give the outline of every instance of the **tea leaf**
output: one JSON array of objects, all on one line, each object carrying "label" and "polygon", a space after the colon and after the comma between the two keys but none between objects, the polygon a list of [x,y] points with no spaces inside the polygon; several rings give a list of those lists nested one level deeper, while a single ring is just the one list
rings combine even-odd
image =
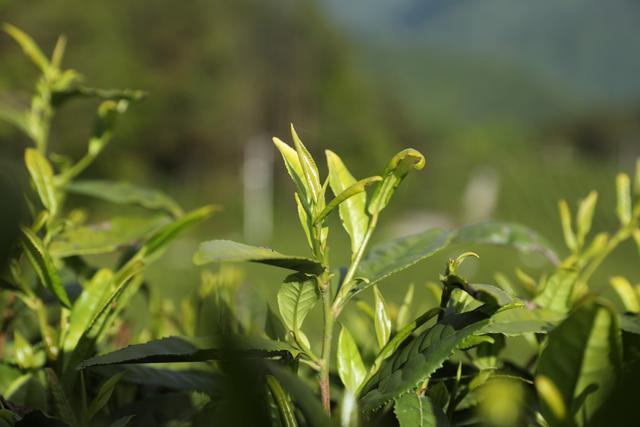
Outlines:
[{"label": "tea leaf", "polygon": [[168,222],[168,218],[164,216],[155,216],[153,217],[115,217],[102,223],[76,226],[67,228],[53,239],[50,245],[49,250],[52,256],[62,258],[78,255],[89,255],[115,252],[123,249],[142,240],[150,235]]},{"label": "tea leaf", "polygon": [[615,276],[610,279],[610,283],[613,288],[622,302],[627,312],[636,313],[640,313],[640,302],[637,294],[635,290],[631,284],[626,278],[619,276]]},{"label": "tea leaf", "polygon": [[73,182],[66,186],[67,191],[105,200],[114,203],[139,205],[148,209],[157,210],[164,210],[175,217],[182,215],[182,210],[174,200],[165,194],[159,191],[138,186],[125,182],[117,182],[102,180],[82,180]]},{"label": "tea leaf", "polygon": [[410,308],[413,301],[414,293],[414,284],[410,284],[404,297],[403,302],[398,311],[396,319],[396,329],[402,328],[407,322],[409,318],[410,312]]},{"label": "tea leaf", "polygon": [[567,313],[570,307],[573,294],[578,278],[578,271],[571,269],[567,269],[561,268],[554,273],[544,284],[542,291],[534,298],[534,302],[541,307],[554,311],[562,313]]},{"label": "tea leaf", "polygon": [[85,286],[82,292],[78,298],[74,303],[69,318],[69,328],[64,340],[62,347],[65,352],[70,352],[75,348],[80,338],[97,314],[97,310],[111,291],[113,277],[113,273],[107,269],[102,269],[95,273],[89,282]]},{"label": "tea leaf", "polygon": [[311,277],[300,274],[295,274],[286,278],[277,295],[277,300],[280,314],[284,322],[288,329],[295,332],[299,331],[306,317],[320,299],[320,295],[315,280]]},{"label": "tea leaf", "polygon": [[20,332],[16,331],[14,333],[14,339],[13,343],[14,347],[15,361],[21,369],[33,369],[37,367],[33,348],[27,340],[23,336]]},{"label": "tea leaf", "polygon": [[594,213],[598,198],[597,192],[591,192],[585,199],[580,202],[578,209],[576,222],[577,226],[577,244],[580,248],[584,245],[586,237],[591,229]]},{"label": "tea leaf", "polygon": [[540,235],[532,229],[518,224],[495,222],[490,222],[462,227],[457,233],[453,239],[452,244],[476,244],[506,246],[512,247],[524,253],[539,253],[543,255],[554,264],[559,264],[559,259],[553,250],[551,245]]},{"label": "tea leaf", "polygon": [[640,335],[640,320],[637,315],[632,315],[622,314],[619,318],[621,330],[635,334]]},{"label": "tea leaf", "polygon": [[303,206],[309,216],[311,213],[310,205],[311,197],[311,191],[308,186],[297,152],[288,145],[279,139],[274,137],[273,141],[280,152],[282,156],[287,170],[295,185]]},{"label": "tea leaf", "polygon": [[558,203],[561,221],[565,243],[572,252],[576,252],[578,247],[577,243],[577,239],[574,231],[573,230],[571,215],[570,209],[568,203],[564,200],[560,200],[559,205]]},{"label": "tea leaf", "polygon": [[207,371],[200,369],[183,369],[177,370],[157,368],[145,365],[116,365],[112,366],[99,366],[91,368],[91,372],[107,378],[122,372],[124,375],[120,381],[123,383],[160,388],[179,391],[197,391],[205,393],[210,393],[220,387],[220,379],[218,375],[214,375]]},{"label": "tea leaf", "polygon": [[355,277],[362,277],[368,281],[361,281],[352,292],[356,294],[383,279],[407,268],[418,262],[431,256],[448,246],[452,236],[450,232],[437,229],[433,229],[422,233],[401,238],[374,246],[369,250],[360,264]]},{"label": "tea leaf", "polygon": [[306,239],[309,246],[313,251],[314,247],[311,235],[311,229],[312,225],[309,216],[305,210],[303,203],[300,198],[299,194],[295,191],[294,196],[296,203],[299,221],[301,225],[305,234]]},{"label": "tea leaf", "polygon": [[356,343],[346,327],[343,325],[340,332],[338,340],[337,356],[337,369],[341,380],[347,390],[354,392],[359,388],[366,375],[366,370]]},{"label": "tea leaf", "polygon": [[184,215],[170,223],[162,227],[155,232],[144,245],[141,250],[146,260],[157,253],[183,232],[187,229],[203,221],[209,217],[220,208],[216,206],[212,205],[207,205],[192,211]]},{"label": "tea leaf", "polygon": [[447,316],[440,322],[429,328],[395,353],[392,357],[384,361],[378,371],[364,386],[361,393],[361,404],[364,411],[370,411],[414,388],[430,377],[467,337],[476,333],[489,324],[489,315],[477,311]]},{"label": "tea leaf", "polygon": [[318,203],[320,195],[322,192],[322,187],[317,167],[312,157],[298,136],[292,124],[291,127],[291,132],[301,168],[307,184],[307,188],[309,189],[314,202]]},{"label": "tea leaf", "polygon": [[77,419],[67,396],[55,373],[51,368],[46,368],[47,380],[52,397],[53,402],[56,408],[57,412],[60,416],[62,420],[72,427],[79,427],[79,423]]},{"label": "tea leaf", "polygon": [[266,375],[266,381],[267,385],[276,403],[280,417],[280,421],[283,427],[297,427],[298,425],[295,415],[295,410],[292,405],[291,399],[283,389],[281,385],[275,377],[271,375]]},{"label": "tea leaf", "polygon": [[627,225],[631,221],[632,215],[631,185],[629,176],[625,174],[618,174],[616,180],[617,202],[617,215],[622,225]]},{"label": "tea leaf", "polygon": [[26,56],[30,58],[35,65],[40,69],[43,74],[47,74],[50,67],[49,62],[47,58],[32,38],[21,30],[13,25],[6,23],[2,25],[3,30],[17,42],[22,49]]},{"label": "tea leaf", "polygon": [[367,186],[371,185],[372,183],[380,181],[380,177],[375,176],[360,180],[347,188],[338,194],[336,196],[323,210],[314,220],[314,224],[321,223],[333,210],[353,197],[364,192]]},{"label": "tea leaf", "polygon": [[103,383],[99,389],[96,396],[89,406],[87,410],[86,417],[86,422],[90,422],[97,414],[108,402],[115,388],[124,375],[124,371],[113,376]]},{"label": "tea leaf", "polygon": [[43,243],[35,233],[25,227],[21,227],[23,237],[21,241],[23,247],[26,255],[30,263],[40,279],[43,285],[53,292],[61,304],[67,308],[72,307],[65,289],[58,275],[58,273],[48,252]]},{"label": "tea leaf", "polygon": [[[339,207],[339,213],[344,228],[350,236],[352,253],[356,253],[363,240],[367,230],[369,220],[366,211],[366,192],[361,192],[345,200]],[[326,155],[329,173],[329,182],[334,195],[340,194],[357,182],[351,174],[342,161],[339,156],[331,151],[326,150]]]},{"label": "tea leaf", "polygon": [[387,343],[390,337],[391,329],[391,321],[388,315],[386,304],[382,295],[377,286],[373,285],[373,289],[375,302],[375,312],[374,323],[378,345],[381,350]]},{"label": "tea leaf", "polygon": [[395,192],[397,188],[411,170],[419,170],[423,169],[426,163],[425,157],[421,153],[414,149],[405,149],[395,155],[385,169],[382,180],[375,189],[368,207],[369,213],[373,215],[382,211],[387,205],[390,199]]},{"label": "tea leaf", "polygon": [[291,346],[285,343],[248,337],[245,342],[239,340],[238,348],[231,349],[219,344],[216,338],[208,338],[192,339],[177,337],[168,337],[139,344],[131,345],[119,350],[87,359],[78,365],[78,369],[85,369],[90,367],[99,366],[127,364],[198,362],[213,360],[230,360],[241,357],[258,358],[284,357],[289,355],[294,351]]},{"label": "tea leaf", "polygon": [[[616,314],[606,306],[592,303],[580,307],[549,334],[547,343],[540,356],[536,375],[548,378],[557,388],[567,411],[567,416],[575,415],[575,422],[580,425],[586,424],[606,398],[621,367],[621,337]],[[542,413],[551,424],[567,421],[555,418],[559,413],[543,398]]]},{"label": "tea leaf", "polygon": [[124,416],[120,418],[119,418],[109,425],[109,427],[124,427],[128,426],[131,421],[135,418],[135,415],[130,415],[128,416]]},{"label": "tea leaf", "polygon": [[394,408],[394,412],[401,427],[445,427],[450,425],[448,420],[442,410],[443,409],[436,407],[428,396],[420,396],[414,392],[408,392],[395,399]]},{"label": "tea leaf", "polygon": [[49,211],[52,216],[56,215],[58,208],[58,202],[55,189],[53,171],[47,159],[38,151],[28,147],[25,151],[25,162],[30,175],[43,206]]},{"label": "tea leaf", "polygon": [[265,247],[256,247],[227,240],[213,240],[201,243],[198,251],[193,258],[193,262],[197,265],[202,265],[213,262],[253,262],[276,266],[310,274],[320,274],[323,270],[322,265],[316,261],[308,258],[285,255]]},{"label": "tea leaf", "polygon": [[486,327],[482,329],[482,333],[499,333],[508,336],[517,336],[529,333],[546,333],[550,331],[566,317],[561,313],[541,308],[531,309],[522,306],[503,310],[493,315],[490,322]]}]

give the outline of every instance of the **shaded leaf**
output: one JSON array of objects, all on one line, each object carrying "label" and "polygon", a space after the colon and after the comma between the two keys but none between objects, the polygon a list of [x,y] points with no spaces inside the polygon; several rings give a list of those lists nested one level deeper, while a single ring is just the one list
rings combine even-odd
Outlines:
[{"label": "shaded leaf", "polygon": [[212,394],[221,393],[224,389],[220,387],[221,381],[219,377],[207,371],[192,369],[183,370],[158,368],[144,365],[126,365],[108,366],[91,367],[91,372],[106,377],[110,377],[120,372],[125,373],[120,382],[142,386],[180,391],[195,391]]},{"label": "shaded leaf", "polygon": [[167,217],[162,216],[154,217],[115,217],[101,223],[69,227],[55,237],[49,246],[49,250],[52,256],[62,258],[79,255],[91,255],[115,252],[126,248],[149,236],[160,227],[167,224]]},{"label": "shaded leaf", "polygon": [[123,372],[114,375],[102,384],[98,390],[97,394],[93,401],[90,404],[87,410],[86,417],[87,422],[91,421],[97,414],[108,402],[116,386],[123,377],[124,373]]},{"label": "shaded leaf", "polygon": [[148,209],[155,209],[164,210],[178,218],[182,214],[182,210],[174,200],[162,192],[152,189],[141,187],[125,182],[117,182],[102,180],[83,180],[72,182],[66,186],[67,191],[105,200],[114,203],[139,205]]},{"label": "shaded leaf", "polygon": [[632,333],[640,335],[640,318],[636,315],[628,315],[622,314],[624,315],[620,315],[620,327],[623,331]]},{"label": "shaded leaf", "polygon": [[47,375],[47,380],[56,410],[61,419],[71,426],[75,427],[80,425],[77,419],[67,396],[55,373],[52,369],[48,368],[46,369]]},{"label": "shaded leaf", "polygon": [[266,381],[267,385],[276,403],[280,417],[280,421],[283,427],[297,427],[298,425],[295,415],[295,410],[289,397],[275,377],[271,375],[266,375]]},{"label": "shaded leaf", "polygon": [[539,253],[543,255],[553,263],[558,265],[559,259],[548,242],[536,232],[524,226],[511,223],[490,222],[462,227],[456,235],[452,243],[459,244],[481,244],[505,246],[510,246],[524,253]]},{"label": "shaded leaf", "polygon": [[[590,303],[579,308],[549,334],[547,344],[541,354],[538,362],[536,375],[548,378],[557,388],[568,411],[567,416],[575,414],[575,422],[581,425],[588,422],[591,416],[605,400],[621,367],[621,346],[620,331],[618,327],[617,315],[609,308],[595,303]],[[557,413],[543,399],[542,413],[551,423],[567,421],[556,419]]]},{"label": "shaded leaf", "polygon": [[482,329],[481,333],[499,333],[508,336],[516,336],[528,333],[546,333],[550,331],[565,318],[564,314],[549,310],[540,308],[530,309],[522,306],[503,310],[493,315],[488,325]]},{"label": "shaded leaf", "polygon": [[193,262],[197,265],[202,265],[213,262],[256,262],[280,267],[298,271],[303,273],[320,274],[323,270],[322,264],[308,258],[285,255],[275,251],[269,248],[252,246],[227,240],[214,240],[201,243],[198,251],[193,258]]},{"label": "shaded leaf", "polygon": [[27,135],[33,138],[33,134],[29,125],[29,112],[24,110],[14,108],[11,106],[4,104],[0,104],[0,119],[14,126],[19,129]]},{"label": "shaded leaf", "polygon": [[428,396],[420,396],[413,392],[408,392],[395,399],[394,412],[401,427],[412,427],[416,426],[423,427],[444,427],[450,425],[448,420],[442,411],[442,409],[435,406]]},{"label": "shaded leaf", "polygon": [[52,260],[43,243],[35,233],[25,227],[21,227],[23,236],[21,242],[29,261],[32,266],[45,287],[52,291],[63,306],[70,308],[71,305],[68,296],[55,267]]}]

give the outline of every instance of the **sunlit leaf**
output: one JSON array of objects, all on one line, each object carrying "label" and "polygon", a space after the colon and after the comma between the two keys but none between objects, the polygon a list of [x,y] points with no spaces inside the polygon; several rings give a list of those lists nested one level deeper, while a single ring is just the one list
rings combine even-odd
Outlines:
[{"label": "sunlit leaf", "polygon": [[405,149],[395,155],[385,169],[383,175],[383,179],[377,186],[368,205],[368,210],[372,215],[381,212],[386,206],[400,184],[411,170],[419,170],[423,169],[426,163],[425,157],[421,153],[414,149]]},{"label": "sunlit leaf", "polygon": [[309,188],[296,151],[288,145],[279,139],[274,137],[273,141],[280,152],[282,156],[287,170],[296,187],[297,191],[300,196],[301,201],[306,212],[310,214],[311,191]]},{"label": "sunlit leaf", "polygon": [[482,329],[482,333],[499,333],[508,336],[516,336],[528,333],[546,333],[550,331],[565,318],[564,314],[549,310],[540,308],[530,309],[526,307],[516,307],[501,311],[493,315],[490,322],[486,327]]},{"label": "sunlit leaf", "polygon": [[597,192],[591,192],[585,199],[580,202],[578,209],[576,221],[577,230],[576,235],[578,247],[582,247],[584,245],[585,239],[591,229],[594,213],[598,198]]},{"label": "sunlit leaf", "polygon": [[278,307],[283,320],[288,329],[296,332],[300,330],[305,319],[308,314],[314,307],[319,300],[320,296],[315,279],[301,274],[295,274],[288,277],[281,286],[277,296]]},{"label": "sunlit leaf", "polygon": [[58,208],[58,201],[55,188],[53,171],[47,159],[38,151],[34,149],[28,148],[25,151],[25,163],[40,199],[44,207],[49,211],[52,216],[56,215]]},{"label": "sunlit leaf", "polygon": [[571,304],[571,300],[578,278],[578,271],[571,269],[565,269],[561,268],[554,273],[551,277],[547,279],[542,290],[533,301],[539,306],[556,312],[565,313],[569,310]]},{"label": "sunlit leaf", "polygon": [[27,228],[21,227],[23,238],[20,240],[30,263],[45,287],[52,291],[63,306],[70,308],[71,305],[68,296],[59,276],[57,271],[49,254],[43,243],[37,235]]},{"label": "sunlit leaf", "polygon": [[336,195],[320,214],[316,218],[314,222],[319,223],[323,221],[334,209],[352,198],[362,193],[366,190],[366,187],[382,179],[374,176],[360,180],[347,188],[343,191]]},{"label": "sunlit leaf", "polygon": [[623,277],[619,276],[615,276],[610,279],[610,283],[613,288],[616,292],[623,304],[627,312],[636,313],[640,313],[640,303],[638,295],[633,287],[629,281]]},{"label": "sunlit leaf", "polygon": [[[566,417],[575,417],[573,421],[580,425],[585,425],[607,397],[621,367],[621,342],[617,316],[610,308],[594,303],[590,303],[579,308],[549,334],[547,343],[539,358],[536,376],[548,378],[558,390],[567,411]],[[568,420],[556,419],[558,412],[543,399],[542,413],[550,423],[567,422]]]},{"label": "sunlit leaf", "polygon": [[306,181],[307,187],[310,191],[312,199],[317,203],[319,202],[319,198],[322,191],[318,169],[312,157],[298,136],[292,124],[291,126],[291,133],[293,138],[295,150],[297,152],[299,163]]},{"label": "sunlit leaf", "polygon": [[367,373],[356,343],[346,327],[343,325],[339,335],[337,352],[336,356],[338,373],[347,390],[354,392],[359,388]]},{"label": "sunlit leaf", "polygon": [[381,349],[386,345],[390,337],[391,329],[391,321],[388,314],[387,306],[383,297],[377,286],[373,287],[375,306],[375,311],[374,322],[377,340],[378,344]]},{"label": "sunlit leaf", "polygon": [[155,209],[164,210],[176,217],[178,217],[182,214],[182,210],[174,200],[160,191],[141,187],[125,182],[117,182],[102,180],[82,180],[75,181],[66,186],[67,191],[106,200],[113,203],[139,205],[148,209]]},{"label": "sunlit leaf", "polygon": [[32,38],[21,30],[13,25],[6,23],[2,25],[3,30],[8,34],[19,44],[26,56],[30,58],[35,65],[40,69],[43,74],[48,73],[50,65],[47,58]]},{"label": "sunlit leaf", "polygon": [[631,186],[629,175],[624,174],[618,174],[616,180],[617,202],[617,215],[622,225],[627,225],[631,221],[632,213]]},{"label": "sunlit leaf", "polygon": [[197,265],[202,265],[214,262],[253,262],[276,266],[310,274],[318,274],[322,272],[323,268],[321,264],[309,258],[285,255],[268,248],[251,246],[227,240],[214,240],[201,243],[198,251],[193,258],[193,262]]}]

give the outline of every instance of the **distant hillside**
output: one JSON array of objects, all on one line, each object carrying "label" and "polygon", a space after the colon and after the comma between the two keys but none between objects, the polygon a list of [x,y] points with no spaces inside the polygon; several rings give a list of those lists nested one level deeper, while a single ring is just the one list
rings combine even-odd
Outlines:
[{"label": "distant hillside", "polygon": [[[531,94],[532,107],[546,102],[550,93],[561,103],[584,108],[614,106],[632,106],[640,100],[640,30],[640,2],[633,0],[548,0],[544,1],[466,0],[354,0],[348,1],[328,0],[329,8],[344,28],[366,45],[375,56],[370,65],[379,65],[387,75],[411,76],[411,86],[417,89],[406,96],[423,96],[420,87],[433,86],[426,79],[437,79],[440,91],[449,90],[452,96],[470,86],[477,88],[486,83],[489,94],[480,92],[466,95],[470,114],[487,99],[489,108],[510,109],[511,102],[517,111],[521,110],[523,98]],[[381,52],[396,52],[392,60],[381,60]],[[529,109],[539,115],[539,107]],[[513,93],[513,98],[499,95]],[[542,90],[539,97],[534,96],[538,90]],[[497,105],[498,99],[505,102]]]}]

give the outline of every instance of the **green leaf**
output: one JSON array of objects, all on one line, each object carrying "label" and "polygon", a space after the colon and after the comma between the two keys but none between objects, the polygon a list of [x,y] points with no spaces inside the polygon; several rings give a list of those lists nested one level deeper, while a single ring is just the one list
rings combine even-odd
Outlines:
[{"label": "green leaf", "polygon": [[119,418],[109,425],[109,427],[126,427],[135,417],[135,415],[130,415],[128,416],[124,416],[120,418]]},{"label": "green leaf", "polygon": [[407,268],[418,262],[431,256],[448,246],[451,238],[450,232],[437,229],[433,229],[422,233],[393,240],[373,247],[368,251],[357,270],[356,277],[367,279],[359,283],[352,292],[356,294],[383,279]]},{"label": "green leaf", "polygon": [[75,78],[72,85],[68,84],[63,88],[57,88],[52,97],[52,103],[56,108],[65,102],[77,97],[90,98],[94,98],[113,101],[126,101],[130,102],[141,101],[147,96],[146,92],[140,90],[124,89],[102,89],[90,87],[79,84],[79,79]]},{"label": "green leaf", "polygon": [[86,419],[89,423],[108,402],[116,386],[122,378],[125,373],[121,372],[113,376],[103,383],[99,389],[97,394],[93,401],[90,404],[87,410]]},{"label": "green leaf", "polygon": [[285,255],[268,248],[251,246],[227,240],[213,240],[201,243],[199,249],[193,257],[193,262],[197,265],[202,265],[214,262],[253,262],[276,266],[310,274],[319,274],[324,270],[321,264],[309,258]]},{"label": "green leaf", "polygon": [[593,191],[585,199],[580,202],[578,209],[576,222],[577,228],[577,243],[580,248],[584,245],[586,237],[591,230],[594,213],[598,198],[597,192]]},{"label": "green leaf", "polygon": [[565,318],[564,314],[549,310],[540,308],[532,309],[520,306],[503,310],[493,315],[489,324],[481,330],[481,333],[499,333],[508,336],[517,336],[529,333],[546,333],[550,331]]},{"label": "green leaf", "polygon": [[85,286],[82,292],[73,305],[69,319],[69,328],[64,340],[62,347],[65,352],[70,352],[75,348],[80,338],[97,314],[98,309],[107,297],[111,291],[113,277],[113,273],[107,269],[102,269],[95,273],[89,282]]},{"label": "green leaf", "polygon": [[[621,367],[621,337],[616,314],[606,306],[591,303],[580,307],[549,334],[547,343],[539,358],[536,376],[549,379],[557,388],[568,411],[567,416],[575,415],[574,421],[579,425],[588,425],[590,419],[607,397]],[[551,425],[569,421],[555,419],[555,412],[543,398],[542,413]]]},{"label": "green leaf", "polygon": [[354,392],[359,389],[365,377],[367,372],[356,343],[346,327],[343,325],[339,335],[337,352],[336,356],[337,360],[337,369],[341,380],[347,390]]},{"label": "green leaf", "polygon": [[415,288],[414,284],[410,284],[404,297],[402,304],[399,309],[397,314],[396,321],[396,329],[402,328],[407,322],[409,318],[410,314],[411,305],[413,301]]},{"label": "green leaf", "polygon": [[280,421],[283,427],[297,427],[298,425],[295,415],[295,411],[290,398],[284,390],[281,385],[275,377],[271,375],[266,375],[266,381],[267,385],[276,403],[280,417]]},{"label": "green leaf", "polygon": [[408,392],[395,399],[394,412],[401,427],[444,427],[450,425],[448,420],[442,411],[442,409],[435,406],[428,396],[420,396],[414,392]]},{"label": "green leaf", "polygon": [[628,332],[635,334],[640,334],[640,318],[636,315],[632,315],[622,314],[619,319],[620,327],[623,331]]},{"label": "green leaf", "polygon": [[126,248],[138,242],[151,235],[154,231],[167,224],[168,220],[166,216],[156,216],[152,217],[115,217],[103,222],[95,224],[74,226],[66,228],[51,241],[49,251],[52,256],[61,258],[80,255],[91,255],[115,252]]},{"label": "green leaf", "polygon": [[452,243],[457,244],[476,244],[506,246],[512,247],[524,253],[539,253],[543,255],[553,263],[558,264],[560,259],[551,248],[551,246],[544,238],[534,231],[527,227],[518,224],[497,222],[490,222],[462,227],[456,235]]},{"label": "green leaf", "polygon": [[379,370],[364,386],[361,393],[361,404],[364,411],[370,411],[414,388],[430,377],[466,338],[476,333],[489,323],[489,315],[481,311],[482,307],[475,311],[447,316],[441,321],[426,330],[383,362]]},{"label": "green leaf", "polygon": [[558,205],[559,209],[560,216],[564,239],[567,246],[572,252],[576,252],[578,248],[577,240],[572,224],[571,212],[568,203],[564,200],[560,200]]},{"label": "green leaf", "polygon": [[567,269],[561,268],[554,273],[544,284],[542,291],[535,297],[534,302],[541,307],[554,311],[562,313],[567,313],[571,306],[571,301],[578,278],[578,271],[571,269]]},{"label": "green leaf", "polygon": [[102,180],[82,180],[70,183],[66,187],[67,191],[109,201],[113,203],[138,205],[148,209],[157,210],[164,210],[175,217],[182,216],[182,210],[174,200],[162,192],[155,190],[137,186],[126,182],[117,182]]},{"label": "green leaf", "polygon": [[91,372],[108,378],[119,373],[124,373],[121,382],[129,384],[180,391],[210,393],[218,391],[221,382],[219,377],[201,369],[162,369],[144,365],[115,365],[113,366],[100,366],[91,368]]},{"label": "green leaf", "polygon": [[629,176],[625,174],[618,174],[616,180],[617,202],[617,215],[622,225],[625,226],[631,221],[632,215],[631,185]]},{"label": "green leaf", "polygon": [[425,157],[421,153],[414,149],[405,149],[395,155],[385,169],[382,180],[375,189],[367,209],[372,216],[382,211],[387,205],[390,199],[395,192],[397,188],[411,170],[419,170],[423,169],[426,163]]},{"label": "green leaf", "polygon": [[367,186],[368,186],[375,182],[379,182],[382,178],[375,176],[360,180],[338,194],[331,201],[315,219],[314,224],[320,223],[337,207],[354,197],[365,192]]},{"label": "green leaf", "polygon": [[20,368],[25,369],[31,369],[36,368],[36,361],[33,348],[27,340],[17,331],[15,331],[13,344],[14,346],[13,351],[15,355],[15,361]]},{"label": "green leaf", "polygon": [[28,147],[25,151],[25,163],[40,199],[44,207],[49,211],[52,216],[56,215],[58,208],[58,200],[56,194],[54,183],[54,177],[52,168],[47,159],[38,151]]},{"label": "green leaf", "polygon": [[294,196],[296,202],[297,210],[299,221],[304,232],[309,247],[313,250],[314,248],[311,231],[312,223],[311,225],[310,217],[307,213],[298,193],[295,191]]},{"label": "green leaf", "polygon": [[47,74],[49,70],[50,66],[49,62],[47,58],[32,38],[21,30],[10,24],[6,23],[2,25],[4,31],[16,41],[22,49],[26,56],[30,58],[35,65],[40,69],[43,74]]},{"label": "green leaf", "polygon": [[303,206],[309,216],[311,213],[310,205],[311,197],[311,192],[309,188],[296,151],[288,145],[279,139],[274,137],[273,141],[280,152],[283,158],[287,170],[295,185]]},{"label": "green leaf", "polygon": [[77,419],[67,396],[55,373],[51,368],[47,368],[46,370],[49,389],[51,393],[56,410],[61,419],[71,426],[75,427],[80,425]]},{"label": "green leaf", "polygon": [[131,345],[119,350],[90,358],[79,364],[78,369],[84,369],[96,366],[131,364],[162,363],[197,362],[216,360],[228,360],[241,357],[256,358],[290,357],[294,351],[291,346],[285,343],[251,337],[244,340],[240,339],[233,349],[226,348],[215,337],[209,338],[190,339],[179,337],[168,337],[141,344]]},{"label": "green leaf", "polygon": [[[362,243],[367,230],[369,219],[366,212],[366,192],[361,192],[347,199],[339,205],[339,213],[344,228],[350,236],[352,253],[356,253]],[[329,173],[329,183],[334,195],[341,194],[348,188],[356,184],[356,181],[337,154],[327,150],[326,155]]]},{"label": "green leaf", "polygon": [[23,247],[26,255],[30,263],[45,287],[52,291],[63,306],[70,308],[71,306],[68,296],[52,260],[43,243],[35,233],[25,227],[21,227],[23,237],[21,241]]},{"label": "green leaf", "polygon": [[264,330],[268,337],[274,340],[284,341],[286,338],[287,332],[284,325],[282,321],[274,312],[267,303],[267,312],[265,322],[265,326]]},{"label": "green leaf", "polygon": [[395,334],[391,339],[381,350],[376,357],[363,383],[364,386],[378,371],[384,360],[392,356],[400,347],[412,334],[417,329],[424,324],[438,315],[440,312],[440,308],[433,308],[420,316],[410,323],[406,325]]},{"label": "green leaf", "polygon": [[378,345],[382,349],[387,343],[390,337],[391,329],[391,321],[389,317],[385,301],[377,286],[374,285],[373,289],[375,304],[375,312],[374,323]]},{"label": "green leaf", "polygon": [[306,317],[320,299],[320,295],[315,280],[311,277],[300,274],[295,274],[286,278],[277,295],[277,300],[280,314],[285,324],[289,330],[296,332],[300,330]]},{"label": "green leaf", "polygon": [[291,126],[291,132],[293,139],[295,148],[301,168],[307,184],[307,187],[310,191],[312,199],[317,203],[319,202],[319,198],[322,192],[322,187],[317,167],[312,157],[298,136],[292,124]]},{"label": "green leaf", "polygon": [[626,278],[619,276],[615,276],[610,279],[610,283],[622,302],[627,312],[634,313],[640,313],[640,303],[638,295],[632,285]]},{"label": "green leaf", "polygon": [[174,221],[162,227],[154,233],[144,245],[141,250],[144,255],[145,259],[148,259],[163,249],[180,234],[189,228],[194,226],[208,218],[215,212],[219,210],[218,206],[211,205],[207,205],[187,213]]}]

